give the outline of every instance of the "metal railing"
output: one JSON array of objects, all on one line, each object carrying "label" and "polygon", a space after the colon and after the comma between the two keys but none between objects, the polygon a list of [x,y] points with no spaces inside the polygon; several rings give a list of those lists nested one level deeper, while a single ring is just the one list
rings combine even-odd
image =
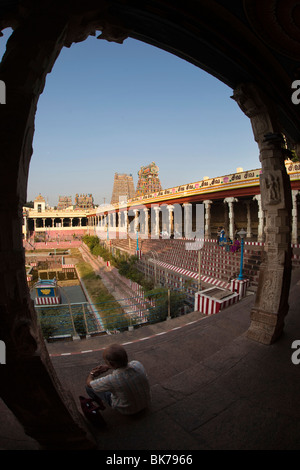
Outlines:
[{"label": "metal railing", "polygon": [[44,337],[48,340],[55,340],[67,338],[82,337],[104,334],[114,334],[147,324],[166,320],[172,316],[177,316],[186,313],[185,295],[179,292],[177,302],[171,301],[170,291],[166,290],[156,292],[154,295],[142,298],[137,296],[116,301],[108,301],[96,304],[91,304],[87,302],[81,303],[76,303],[49,305],[36,305],[35,307]]}]

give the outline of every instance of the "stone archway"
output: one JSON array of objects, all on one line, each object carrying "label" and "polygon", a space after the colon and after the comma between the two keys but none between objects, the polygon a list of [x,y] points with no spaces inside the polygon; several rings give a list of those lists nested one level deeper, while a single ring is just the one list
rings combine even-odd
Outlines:
[{"label": "stone archway", "polygon": [[[1,369],[1,397],[23,425],[26,433],[37,440],[43,448],[92,448],[93,443],[71,397],[62,388],[53,369],[37,324],[36,316],[26,283],[24,251],[22,245],[22,207],[26,200],[27,179],[32,147],[36,106],[46,78],[63,46],[68,46],[102,30],[101,38],[121,43],[128,36],[148,42],[178,55],[211,73],[235,90],[233,96],[252,123],[255,138],[259,146],[263,173],[261,182],[264,208],[267,216],[265,260],[262,265],[260,283],[255,305],[251,314],[250,337],[267,344],[276,340],[282,331],[285,316],[288,310],[288,296],[290,273],[290,222],[291,200],[288,188],[280,133],[285,132],[295,143],[300,141],[300,119],[282,89],[290,85],[290,76],[286,74],[251,27],[250,22],[247,29],[244,22],[216,1],[187,2],[179,8],[171,1],[147,2],[147,5],[137,6],[135,1],[76,1],[71,8],[68,1],[44,1],[38,3],[29,1],[19,9],[10,11],[5,20],[1,20],[1,28],[13,25],[15,30],[8,43],[5,56],[0,66],[0,79],[6,83],[7,104],[1,107],[1,126],[0,131],[1,153],[7,164],[0,176],[0,214],[3,228],[0,232],[0,294],[1,334],[7,348],[7,366]],[[251,22],[255,24],[255,11],[254,0],[251,4]],[[266,90],[264,84],[269,77],[273,79],[271,90]],[[210,20],[215,26],[207,28]],[[253,46],[253,53],[249,49],[249,44]]]},{"label": "stone archway", "polygon": [[[1,173],[1,218],[4,229],[0,232],[1,248],[1,271],[0,275],[1,293],[1,334],[6,346],[7,359],[6,366],[1,368],[1,397],[22,424],[26,433],[37,440],[43,448],[92,448],[94,444],[71,397],[62,388],[53,369],[37,324],[37,319],[24,277],[24,267],[25,259],[22,243],[20,219],[27,189],[27,179],[31,155],[35,113],[38,99],[44,85],[46,74],[50,71],[63,43],[67,22],[64,18],[56,19],[52,25],[41,16],[38,24],[29,17],[18,27],[8,43],[6,55],[1,65],[1,76],[6,84],[10,102],[9,106],[2,108],[2,121],[1,130],[2,154],[8,163],[6,171]],[[16,62],[19,66],[16,74]]]}]

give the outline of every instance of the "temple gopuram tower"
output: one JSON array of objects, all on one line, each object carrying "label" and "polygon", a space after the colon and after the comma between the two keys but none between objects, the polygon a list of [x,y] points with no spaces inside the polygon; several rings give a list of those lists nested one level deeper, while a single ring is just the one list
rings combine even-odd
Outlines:
[{"label": "temple gopuram tower", "polygon": [[132,174],[121,174],[115,173],[114,178],[114,183],[112,196],[111,200],[111,204],[118,203],[119,203],[119,197],[130,199],[134,197],[135,193],[133,178]]},{"label": "temple gopuram tower", "polygon": [[92,194],[76,194],[75,199],[75,209],[90,209],[94,208],[94,200]]},{"label": "temple gopuram tower", "polygon": [[61,210],[66,209],[71,206],[72,206],[72,196],[59,196],[59,201],[57,206],[57,210]]},{"label": "temple gopuram tower", "polygon": [[144,166],[139,170],[138,175],[139,177],[136,190],[135,196],[142,196],[153,193],[161,191],[162,187],[158,176],[159,170],[158,166],[153,162],[147,166]]}]

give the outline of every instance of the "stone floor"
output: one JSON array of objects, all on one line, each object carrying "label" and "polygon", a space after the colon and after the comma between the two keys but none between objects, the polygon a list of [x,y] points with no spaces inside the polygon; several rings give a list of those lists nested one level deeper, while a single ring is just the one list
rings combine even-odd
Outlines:
[{"label": "stone floor", "polygon": [[[269,347],[248,339],[246,333],[249,323],[249,312],[254,300],[253,294],[248,296],[238,303],[214,315],[204,317],[195,312],[179,318],[116,335],[105,336],[79,341],[48,344],[48,349],[59,378],[66,389],[72,393],[79,408],[78,395],[85,394],[84,383],[88,372],[101,358],[101,351],[108,343],[117,342],[125,345],[130,359],[140,360],[146,367],[151,385],[152,397],[152,409],[137,418],[124,417],[108,408],[102,413],[108,426],[102,432],[91,427],[98,449],[104,451],[135,451],[150,450],[156,452],[163,450],[189,452],[200,450],[300,450],[300,365],[292,363],[293,342],[300,339],[300,270],[294,270],[290,295],[290,312],[286,319],[285,330],[279,341]],[[5,405],[0,401],[1,420],[0,425],[0,450],[37,450],[38,446],[36,442],[24,434],[23,429]]]}]

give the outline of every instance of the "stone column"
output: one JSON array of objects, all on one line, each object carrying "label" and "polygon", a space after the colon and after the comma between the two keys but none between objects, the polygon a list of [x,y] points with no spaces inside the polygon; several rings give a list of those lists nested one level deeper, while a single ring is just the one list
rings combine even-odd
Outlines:
[{"label": "stone column", "polygon": [[115,226],[115,220],[114,215],[116,215],[112,212],[110,215],[111,225],[112,230]]},{"label": "stone column", "polygon": [[169,217],[168,232],[170,236],[174,231],[174,206],[172,205],[168,205],[167,208],[169,212]]},{"label": "stone column", "polygon": [[173,205],[173,214],[174,234],[174,238],[181,238],[182,236],[182,206],[179,204],[177,203]]},{"label": "stone column", "polygon": [[123,235],[122,234],[123,218],[123,212],[119,209],[118,213],[117,214],[117,227],[116,229],[118,233],[118,236],[116,236],[120,239],[122,239]]},{"label": "stone column", "polygon": [[23,215],[23,227],[24,227],[23,231],[25,239],[26,241],[28,238],[28,228],[27,217],[24,213]]},{"label": "stone column", "polygon": [[211,207],[212,201],[210,200],[204,200],[203,203],[205,206],[205,238],[207,239],[211,238]]},{"label": "stone column", "polygon": [[126,228],[127,231],[128,223],[128,213],[127,211],[123,211],[123,215],[122,213],[123,219],[123,227]]},{"label": "stone column", "polygon": [[185,238],[192,238],[192,204],[188,203],[184,203],[183,205],[184,209],[184,234]]},{"label": "stone column", "polygon": [[258,204],[258,230],[257,241],[259,242],[263,242],[264,240],[264,212],[262,208],[261,195],[262,194],[258,194],[253,197],[253,200],[256,200]]},{"label": "stone column", "polygon": [[228,203],[229,211],[229,237],[233,240],[235,234],[234,219],[234,212],[233,203],[238,201],[239,200],[233,197],[228,197],[230,198],[225,198],[223,202]]},{"label": "stone column", "polygon": [[250,201],[245,201],[244,204],[246,205],[247,215],[247,227],[246,231],[247,231],[246,237],[249,238],[253,237],[252,236],[251,225],[251,214]]},{"label": "stone column", "polygon": [[160,210],[159,206],[153,206],[151,209],[151,238],[159,238],[159,216]]},{"label": "stone column", "polygon": [[148,238],[149,226],[149,212],[148,208],[144,208],[143,211],[143,230],[144,238]]},{"label": "stone column", "polygon": [[137,229],[138,231],[139,219],[139,210],[135,209],[134,211],[133,209],[134,215],[134,232],[136,235]]},{"label": "stone column", "polygon": [[292,238],[291,240],[293,244],[297,244],[298,242],[298,223],[297,204],[297,197],[300,192],[299,190],[292,190]]},{"label": "stone column", "polygon": [[227,235],[229,232],[229,223],[228,208],[228,204],[224,202],[224,200],[223,199],[224,207],[224,229]]},{"label": "stone column", "polygon": [[278,339],[282,333],[284,326],[284,319],[288,312],[289,307],[288,302],[291,273],[291,216],[292,204],[290,180],[284,164],[285,157],[281,125],[275,112],[273,104],[255,84],[242,84],[234,92],[233,98],[237,101],[244,113],[250,118],[255,140],[258,144],[262,169],[260,177],[260,185],[262,208],[265,213],[265,232],[266,238],[264,248],[264,257],[260,267],[258,288],[254,306],[251,312],[251,323],[248,332],[248,337],[266,344],[270,344]]}]

